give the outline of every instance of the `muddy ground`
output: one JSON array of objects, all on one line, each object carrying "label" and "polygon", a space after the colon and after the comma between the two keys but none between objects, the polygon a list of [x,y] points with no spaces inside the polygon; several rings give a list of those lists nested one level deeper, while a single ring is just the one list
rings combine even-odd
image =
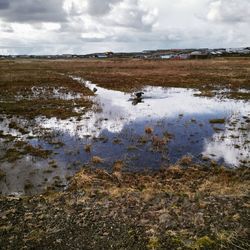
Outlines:
[{"label": "muddy ground", "polygon": [[[67,189],[62,192],[49,191],[45,194],[21,197],[10,196],[0,197],[0,249],[7,249],[249,249],[249,184],[250,177],[249,168],[230,170],[211,162],[206,167],[195,164],[187,157],[180,160],[179,164],[156,172],[128,173],[122,171],[122,163],[117,162],[113,167],[113,172],[109,173],[102,170],[84,169],[72,178]],[[170,87],[187,87],[200,89],[203,95],[210,96],[216,94],[212,90],[231,89],[225,92],[226,97],[249,100],[249,92],[237,92],[238,89],[250,89],[250,60],[243,58],[220,58],[208,60],[167,61],[133,60],[20,60],[0,61],[0,116],[5,118],[14,116],[23,117],[31,121],[37,116],[56,117],[63,119],[80,115],[76,108],[85,106],[84,112],[92,107],[92,92],[69,77],[71,75],[81,76],[107,88],[128,91],[136,90],[145,85],[156,85]],[[23,142],[16,143],[15,138],[0,133],[5,145],[11,144],[10,151],[6,148],[6,155],[15,161],[17,156],[31,154],[35,157],[46,157],[49,153],[27,145]],[[88,98],[70,99],[58,99],[53,91],[56,86],[63,93],[83,96]],[[20,129],[25,134],[25,129],[17,124],[10,124],[14,128]],[[0,178],[4,178],[4,173],[0,173]]]}]

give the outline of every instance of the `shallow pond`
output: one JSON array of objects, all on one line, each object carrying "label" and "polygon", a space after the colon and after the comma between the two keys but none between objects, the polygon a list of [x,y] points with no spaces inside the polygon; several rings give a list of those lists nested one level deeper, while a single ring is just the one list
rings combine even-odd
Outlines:
[{"label": "shallow pond", "polygon": [[[99,87],[80,78],[74,77],[74,79],[92,90],[97,89],[94,108],[79,118],[72,118],[67,120],[49,119],[40,117],[33,121],[38,129],[52,132],[54,144],[42,138],[26,139],[34,146],[52,150],[55,154],[48,160],[38,161],[28,156],[15,163],[1,162],[1,168],[6,174],[5,178],[1,180],[0,188],[4,194],[13,193],[34,193],[38,192],[55,182],[58,188],[65,187],[68,178],[85,165],[111,170],[115,161],[122,161],[124,165],[124,170],[135,171],[141,171],[145,169],[155,170],[177,162],[184,156],[190,156],[195,161],[201,164],[207,164],[208,160],[213,160],[229,167],[250,166],[250,108],[249,101],[243,101],[228,99],[201,97],[198,90],[179,88],[146,87],[142,90],[144,93],[143,98],[139,101],[130,94]],[[23,190],[27,180],[32,183],[28,191]],[[94,156],[98,156],[97,160],[92,161]],[[5,123],[2,128],[7,127]]]}]

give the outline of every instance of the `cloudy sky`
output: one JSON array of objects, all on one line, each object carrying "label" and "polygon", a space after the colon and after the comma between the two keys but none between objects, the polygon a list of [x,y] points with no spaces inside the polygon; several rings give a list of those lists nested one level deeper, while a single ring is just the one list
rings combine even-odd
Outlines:
[{"label": "cloudy sky", "polygon": [[182,48],[205,47],[237,47],[250,46],[250,0],[122,0],[0,0],[0,54],[52,54],[75,53],[81,54],[93,52],[112,51],[141,51],[146,49]]}]

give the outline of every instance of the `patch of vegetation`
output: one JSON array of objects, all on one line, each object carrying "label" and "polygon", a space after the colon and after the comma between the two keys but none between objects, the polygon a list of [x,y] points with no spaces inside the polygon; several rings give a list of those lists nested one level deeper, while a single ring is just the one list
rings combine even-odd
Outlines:
[{"label": "patch of vegetation", "polygon": [[22,153],[22,152],[14,148],[11,148],[7,150],[5,154],[1,159],[1,161],[3,161],[14,162],[21,158],[23,154]]},{"label": "patch of vegetation", "polygon": [[225,123],[225,119],[223,118],[221,119],[212,119],[208,121],[212,124],[224,124]]},{"label": "patch of vegetation", "polygon": [[203,97],[213,97],[217,94],[216,93],[210,90],[203,90],[198,94],[194,94],[194,96],[197,96],[200,97],[198,96]]},{"label": "patch of vegetation", "polygon": [[213,250],[215,246],[215,242],[212,240],[207,236],[204,236],[200,238],[196,240],[196,241],[192,247],[193,249],[198,250]]},{"label": "patch of vegetation", "polygon": [[231,92],[227,95],[231,98],[234,99],[249,100],[250,100],[250,92],[247,92],[247,93],[235,91],[236,92]]},{"label": "patch of vegetation", "polygon": [[153,236],[149,238],[149,241],[147,247],[148,249],[153,250],[159,249],[160,245],[159,239],[155,236]]},{"label": "patch of vegetation", "polygon": [[26,100],[16,101],[14,104],[12,103],[3,102],[0,107],[0,113],[5,114],[12,115],[16,115],[26,117],[30,119],[39,116],[45,116],[48,118],[55,117],[59,118],[64,119],[75,116],[79,116],[79,113],[74,110],[75,108],[79,107],[90,107],[91,103],[86,99],[71,100],[51,99],[39,99],[35,100]]},{"label": "patch of vegetation", "polygon": [[[1,101],[0,110],[0,114],[17,115],[31,119],[37,116],[56,117],[64,119],[74,116],[79,116],[79,112],[75,112],[75,108],[81,107],[90,108],[93,103],[88,99],[83,98],[72,100],[66,100],[53,96],[53,88],[60,88],[65,93],[72,93],[81,94],[85,96],[93,95],[91,91],[67,76],[69,75],[59,74],[61,72],[48,62],[42,61],[23,60],[11,61],[5,60],[0,62],[0,70],[2,73],[0,77],[0,86],[1,90],[0,97]],[[9,126],[16,129],[23,133],[27,131],[20,131],[21,127],[13,123]],[[37,96],[33,91],[33,87],[34,87],[42,92]]]},{"label": "patch of vegetation", "polygon": [[37,148],[30,145],[26,145],[28,146],[25,146],[24,151],[23,153],[25,154],[29,154],[33,156],[45,159],[47,159],[52,152],[48,150],[45,150],[41,148]]},{"label": "patch of vegetation", "polygon": [[3,161],[14,162],[26,155],[30,155],[36,157],[46,159],[51,155],[52,152],[53,151],[41,149],[43,148],[34,147],[26,142],[22,141],[17,141],[13,146],[13,147],[7,149],[4,155],[1,159],[1,161]]},{"label": "patch of vegetation", "polygon": [[9,134],[4,134],[4,132],[2,131],[0,131],[0,138],[4,139],[6,142],[14,141],[16,138],[16,137]]},{"label": "patch of vegetation", "polygon": [[32,189],[34,186],[31,182],[30,180],[27,180],[24,186],[24,189],[27,190]]},{"label": "patch of vegetation", "polygon": [[153,134],[153,130],[154,132],[153,128],[149,127],[145,127],[145,133],[148,134]]},{"label": "patch of vegetation", "polygon": [[[0,209],[4,215],[1,221],[0,244],[5,248],[24,247],[32,249],[43,248],[63,249],[66,245],[71,248],[77,248],[79,244],[87,246],[91,249],[164,249],[168,250],[177,249],[186,250],[197,249],[247,249],[249,241],[247,231],[249,180],[249,168],[243,168],[234,170],[221,167],[205,168],[193,165],[189,168],[176,166],[157,172],[129,173],[121,171],[123,162],[118,161],[114,165],[112,173],[100,170],[83,169],[70,180],[69,188],[64,192],[55,193],[56,187],[62,185],[60,178],[56,175],[54,185],[46,194],[25,198],[0,197]],[[10,229],[7,225],[13,225]],[[70,234],[70,237],[63,237]]]},{"label": "patch of vegetation", "polygon": [[0,169],[0,180],[1,180],[6,176],[5,172]]},{"label": "patch of vegetation", "polygon": [[92,145],[88,144],[84,146],[84,148],[85,152],[90,153],[92,148]]},{"label": "patch of vegetation", "polygon": [[91,162],[92,160],[92,163],[96,164],[100,164],[104,162],[104,159],[100,158],[102,157],[97,156],[93,156]]}]

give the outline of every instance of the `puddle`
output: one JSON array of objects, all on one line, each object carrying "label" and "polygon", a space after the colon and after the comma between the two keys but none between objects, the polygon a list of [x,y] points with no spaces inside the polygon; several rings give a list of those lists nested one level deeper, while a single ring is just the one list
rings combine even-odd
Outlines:
[{"label": "puddle", "polygon": [[[53,132],[53,136],[48,140],[36,136],[30,140],[26,134],[26,139],[31,145],[55,152],[46,163],[45,159],[40,162],[30,156],[13,163],[1,162],[1,168],[7,175],[0,181],[0,188],[3,194],[16,193],[38,193],[49,185],[55,184],[59,188],[63,188],[67,183],[68,177],[72,175],[85,165],[111,170],[113,163],[118,160],[123,160],[126,170],[133,171],[141,171],[145,169],[151,169],[155,170],[176,162],[185,155],[193,156],[193,160],[205,165],[207,158],[212,159],[229,167],[250,166],[250,125],[249,121],[250,113],[249,101],[202,97],[197,95],[201,92],[191,89],[152,87],[146,87],[142,90],[144,94],[140,102],[129,94],[99,87],[92,83],[75,77],[74,79],[92,90],[98,89],[94,98],[95,108],[79,118],[73,118],[66,120],[61,120],[54,118],[49,119],[40,117],[33,121],[37,128],[28,135],[30,136],[41,130]],[[104,162],[96,164],[92,163],[93,155],[101,158]],[[15,131],[7,130],[3,122],[1,130],[5,133],[15,133]],[[31,188],[25,191],[24,187],[27,180],[32,183]],[[70,94],[59,98],[74,98]],[[59,95],[59,91],[54,91],[54,95]],[[16,133],[15,136],[22,136]]]}]

